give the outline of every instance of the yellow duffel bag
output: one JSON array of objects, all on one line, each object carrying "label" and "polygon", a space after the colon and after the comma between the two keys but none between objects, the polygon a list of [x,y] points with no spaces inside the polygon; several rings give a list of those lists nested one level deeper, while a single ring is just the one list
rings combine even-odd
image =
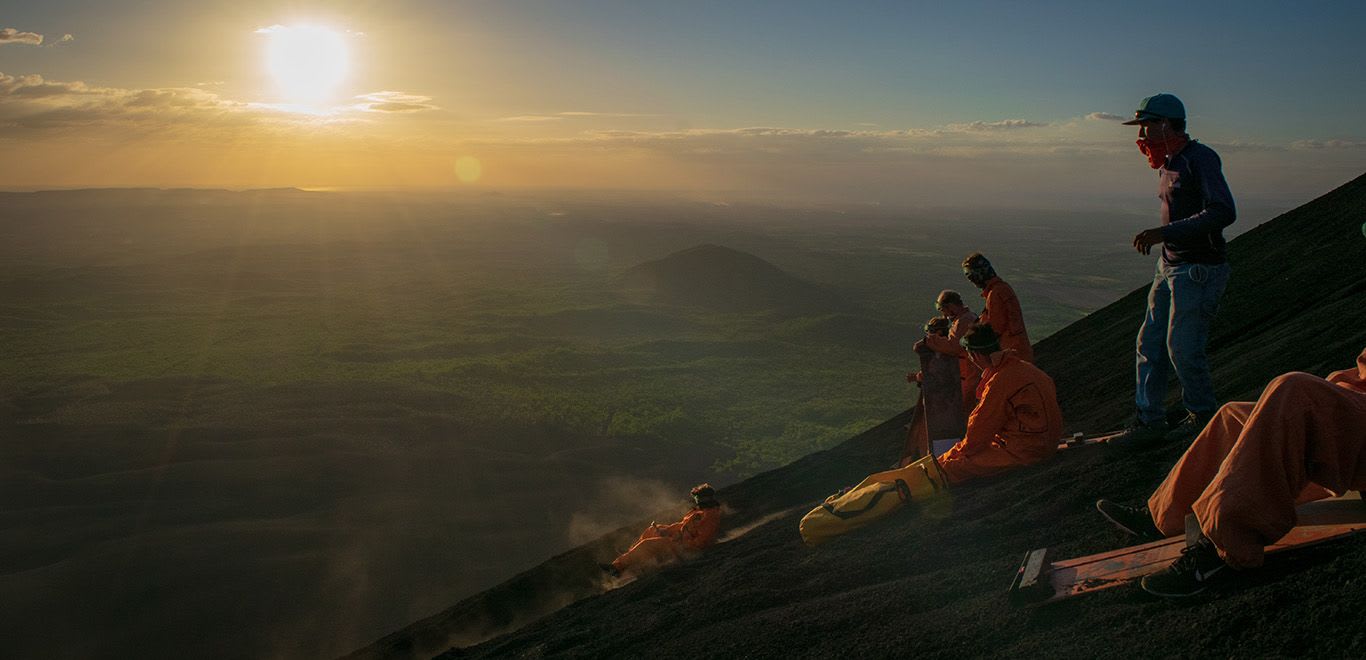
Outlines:
[{"label": "yellow duffel bag", "polygon": [[946,480],[933,456],[927,456],[905,467],[870,475],[857,485],[829,497],[819,506],[810,511],[800,522],[799,530],[806,544],[814,546],[885,517],[900,508],[908,501],[932,498],[946,489]]}]

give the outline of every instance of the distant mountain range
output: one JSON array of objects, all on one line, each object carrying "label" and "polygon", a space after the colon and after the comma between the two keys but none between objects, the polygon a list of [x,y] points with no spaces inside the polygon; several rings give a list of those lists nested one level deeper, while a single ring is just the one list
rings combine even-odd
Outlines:
[{"label": "distant mountain range", "polygon": [[[1141,504],[1185,448],[1178,443],[1138,455],[1115,456],[1101,446],[1065,451],[1048,463],[953,491],[940,511],[911,509],[814,550],[801,546],[796,521],[820,498],[892,462],[901,449],[909,410],[842,444],[722,489],[720,497],[732,509],[725,526],[753,530],[697,558],[604,594],[596,563],[623,549],[638,529],[626,528],[557,557],[357,651],[357,658],[574,656],[848,657],[1103,656],[1127,647],[1147,656],[1294,656],[1361,657],[1366,654],[1358,613],[1366,600],[1366,538],[1358,537],[1275,558],[1206,597],[1179,606],[1146,598],[1132,589],[1117,589],[1038,610],[1018,610],[1007,603],[1006,588],[1025,551],[1047,546],[1071,557],[1129,545],[1091,507],[1098,496]],[[1225,400],[1250,400],[1279,373],[1298,370],[1319,374],[1351,366],[1366,340],[1366,243],[1359,228],[1366,215],[1365,175],[1230,242],[1233,276],[1211,333],[1210,354],[1217,392]],[[1145,286],[1038,343],[1038,364],[1055,379],[1069,431],[1104,432],[1124,425],[1133,411],[1133,339],[1144,308]],[[777,304],[815,295],[809,287],[754,257],[716,246],[702,246],[632,269],[666,299],[723,306],[726,291],[755,304]]]},{"label": "distant mountain range", "polygon": [[632,267],[622,275],[621,284],[624,289],[649,296],[656,302],[679,306],[701,307],[711,311],[744,313],[770,310],[790,314],[824,314],[846,309],[848,305],[838,295],[815,284],[797,278],[757,256],[715,244],[704,244],[673,253],[662,258]]}]

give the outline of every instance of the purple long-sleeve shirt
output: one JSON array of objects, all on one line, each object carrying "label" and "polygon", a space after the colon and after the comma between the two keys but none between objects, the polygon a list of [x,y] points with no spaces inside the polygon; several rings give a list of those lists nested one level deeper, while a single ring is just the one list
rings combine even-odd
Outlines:
[{"label": "purple long-sleeve shirt", "polygon": [[1176,265],[1189,263],[1218,264],[1226,263],[1226,243],[1221,230],[1235,221],[1236,212],[1233,198],[1223,175],[1220,157],[1211,148],[1192,140],[1179,153],[1168,158],[1165,166],[1159,169],[1159,193],[1164,244],[1162,258],[1167,264]]}]

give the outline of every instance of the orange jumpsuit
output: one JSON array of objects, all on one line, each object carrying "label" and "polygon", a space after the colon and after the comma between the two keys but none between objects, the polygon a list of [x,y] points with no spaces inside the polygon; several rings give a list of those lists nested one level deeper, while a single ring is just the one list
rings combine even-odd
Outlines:
[{"label": "orange jumpsuit", "polygon": [[1164,534],[1177,535],[1184,531],[1184,517],[1193,511],[1205,535],[1213,541],[1226,563],[1241,569],[1262,565],[1264,546],[1280,539],[1296,525],[1295,504],[1366,487],[1366,350],[1362,350],[1355,369],[1336,372],[1325,379],[1297,371],[1274,378],[1256,402],[1235,402],[1224,405],[1196,439],[1148,501],[1156,525]]},{"label": "orange jumpsuit", "polygon": [[965,312],[954,319],[948,337],[930,334],[926,336],[926,345],[936,352],[958,357],[962,386],[961,395],[966,410],[971,411],[976,402],[976,391],[980,382],[981,372],[968,358],[966,351],[959,342],[973,324],[978,322],[978,317],[968,309]]},{"label": "orange jumpsuit", "polygon": [[681,521],[668,525],[653,525],[645,530],[631,547],[611,563],[619,572],[650,565],[657,565],[673,561],[688,553],[702,550],[713,542],[718,532],[721,518],[721,510],[719,506],[705,508],[697,507],[688,512]]},{"label": "orange jumpsuit", "polygon": [[969,418],[965,437],[938,458],[940,465],[951,484],[998,474],[1020,466],[1042,461],[1055,453],[1064,427],[1053,381],[1041,370],[1007,349],[998,365],[984,372],[980,399]]},{"label": "orange jumpsuit", "polygon": [[1019,358],[1030,363],[1034,362],[1034,357],[1023,319],[1021,307],[1017,297],[1011,286],[999,277],[993,277],[987,284],[981,294],[985,301],[985,308],[979,320],[982,324],[990,324],[999,336],[1002,348],[1015,350]]}]

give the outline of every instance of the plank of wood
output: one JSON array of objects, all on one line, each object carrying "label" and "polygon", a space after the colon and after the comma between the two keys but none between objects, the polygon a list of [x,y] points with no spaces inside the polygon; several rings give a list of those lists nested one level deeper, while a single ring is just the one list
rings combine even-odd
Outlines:
[{"label": "plank of wood", "polygon": [[[1040,551],[1031,552],[1017,575],[1011,594],[1019,601],[1040,603],[1055,601],[1123,585],[1163,569],[1176,560],[1187,545],[1186,538],[1179,536],[1157,541],[1076,558],[1047,563],[1047,568],[1034,569],[1027,565]],[[1299,524],[1281,539],[1265,548],[1268,555],[1296,549],[1366,531],[1366,508],[1358,492],[1344,496],[1308,503],[1298,508]],[[1028,592],[1023,575],[1027,572],[1044,575],[1049,588],[1044,588],[1040,578]]]}]

